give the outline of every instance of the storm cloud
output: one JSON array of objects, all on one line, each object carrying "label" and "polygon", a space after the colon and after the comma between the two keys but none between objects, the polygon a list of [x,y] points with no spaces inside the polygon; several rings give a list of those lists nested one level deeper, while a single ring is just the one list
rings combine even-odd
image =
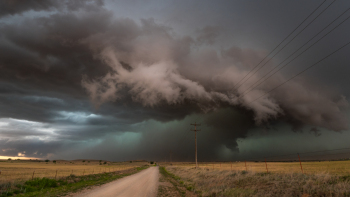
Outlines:
[{"label": "storm cloud", "polygon": [[[75,158],[86,157],[119,160],[142,158],[147,159],[165,159],[171,153],[174,159],[191,160],[188,151],[193,148],[189,134],[189,123],[196,121],[202,123],[203,130],[199,145],[201,150],[200,157],[207,160],[222,159],[223,150],[228,150],[233,154],[240,153],[237,140],[249,137],[249,131],[259,128],[263,130],[280,123],[293,130],[309,129],[320,136],[319,129],[340,132],[349,130],[348,101],[346,87],[338,88],[333,85],[325,85],[327,81],[313,73],[300,76],[270,93],[270,90],[286,81],[304,66],[314,62],[328,53],[328,40],[323,46],[324,50],[313,51],[311,56],[295,63],[289,71],[278,73],[259,86],[246,93],[249,88],[265,75],[268,69],[280,63],[288,51],[266,63],[266,68],[253,73],[245,83],[240,82],[269,52],[271,47],[254,46],[250,44],[244,45],[241,41],[233,42],[228,37],[231,25],[227,23],[205,24],[202,20],[184,31],[177,22],[167,23],[159,19],[160,11],[149,17],[141,11],[133,17],[120,15],[113,7],[115,2],[94,0],[86,1],[66,1],[45,0],[41,1],[3,1],[0,5],[0,100],[0,134],[2,155],[11,156],[23,155],[33,157]],[[307,3],[307,9],[300,11],[304,17],[318,4]],[[165,18],[171,17],[174,12],[181,13],[175,5]],[[236,27],[245,30],[240,21],[235,21]],[[199,11],[193,13],[196,18],[204,14]],[[129,4],[120,2],[121,7],[128,8]],[[244,35],[235,29],[236,34],[243,39]],[[343,4],[336,5],[333,15]],[[133,10],[141,4],[134,2]],[[260,38],[262,33],[256,33],[255,37]],[[166,10],[170,4],[162,4]],[[254,22],[248,17],[245,22]],[[318,20],[317,27],[323,26]],[[118,150],[114,156],[112,149]],[[334,61],[325,64],[338,64]],[[282,31],[288,32],[289,26]],[[289,15],[285,20],[291,20]],[[216,6],[223,6],[222,2]]]}]

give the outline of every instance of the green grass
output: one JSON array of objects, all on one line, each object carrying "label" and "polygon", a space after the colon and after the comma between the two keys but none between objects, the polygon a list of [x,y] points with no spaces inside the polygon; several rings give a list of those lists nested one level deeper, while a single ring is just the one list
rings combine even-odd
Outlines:
[{"label": "green grass", "polygon": [[123,174],[118,174],[114,172],[110,173],[92,174],[94,175],[78,176],[72,175],[58,180],[46,178],[35,178],[37,179],[27,181],[22,184],[11,185],[11,183],[0,185],[1,192],[0,197],[14,196],[12,195],[17,194],[16,196],[30,197],[51,196],[58,196],[72,192],[75,192],[81,189],[91,186],[95,185],[99,185],[110,182],[117,179],[134,174],[144,169],[148,168],[148,166],[144,166],[136,168],[131,172]]}]

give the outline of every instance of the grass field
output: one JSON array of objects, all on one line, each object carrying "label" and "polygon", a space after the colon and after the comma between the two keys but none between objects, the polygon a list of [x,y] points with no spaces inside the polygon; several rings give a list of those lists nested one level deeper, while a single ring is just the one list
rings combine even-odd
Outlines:
[{"label": "grass field", "polygon": [[23,182],[14,184],[10,182],[5,184],[0,184],[0,197],[16,196],[31,197],[42,197],[65,196],[70,195],[78,191],[88,187],[104,184],[112,181],[118,179],[134,174],[149,167],[149,165],[144,165],[144,166],[132,168],[131,169],[112,172],[85,175],[81,176],[71,175],[67,177],[61,177],[60,179],[40,178],[36,178]]},{"label": "grass field", "polygon": [[[232,168],[230,162],[203,163],[199,163],[199,168],[195,169],[194,163],[179,162],[167,163],[160,163],[172,176],[176,180],[186,188],[202,196],[274,196],[278,197],[283,196],[301,196],[305,197],[318,196],[350,196],[350,161],[323,161],[319,162],[302,162],[304,173],[302,173],[299,162],[262,162],[246,162],[232,162]],[[266,163],[268,170],[268,174],[266,168]]]},{"label": "grass field", "polygon": [[[346,161],[336,161],[306,162],[302,162],[303,172],[307,174],[323,173],[327,173],[337,175],[350,175],[350,161],[348,160]],[[231,166],[231,162],[224,162],[206,163],[200,162],[198,167],[202,168],[220,170],[231,170],[258,172],[267,172],[265,162],[245,162],[232,162],[232,169]],[[299,162],[267,162],[267,168],[269,172],[280,173],[302,173],[301,168]],[[168,166],[170,165],[182,167],[195,167],[195,165],[192,161],[191,163],[187,162],[174,162],[172,163],[162,163],[162,165]]]},{"label": "grass field", "polygon": [[51,178],[57,178],[70,176],[72,174],[78,176],[92,174],[96,174],[105,172],[109,172],[121,170],[125,170],[144,165],[147,162],[106,162],[105,165],[103,160],[100,166],[100,162],[98,161],[58,161],[54,164],[52,161],[48,162],[40,161],[42,162],[34,161],[15,160],[11,161],[0,161],[0,168],[1,172],[0,177],[0,184],[4,183],[13,182],[21,182],[32,179],[34,172],[34,178],[40,178],[44,177]]}]

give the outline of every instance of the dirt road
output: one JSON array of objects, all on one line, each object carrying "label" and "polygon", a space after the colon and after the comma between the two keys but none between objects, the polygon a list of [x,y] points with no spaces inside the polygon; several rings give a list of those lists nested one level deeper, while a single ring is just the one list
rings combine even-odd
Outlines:
[{"label": "dirt road", "polygon": [[89,190],[73,195],[75,197],[156,197],[158,188],[159,171],[158,167],[151,167],[147,169],[140,172],[136,174],[125,177],[109,183],[103,185],[95,189]]}]

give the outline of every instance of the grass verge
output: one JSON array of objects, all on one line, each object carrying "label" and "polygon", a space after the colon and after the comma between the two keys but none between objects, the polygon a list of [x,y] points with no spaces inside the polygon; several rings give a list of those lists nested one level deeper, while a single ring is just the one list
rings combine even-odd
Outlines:
[{"label": "grass verge", "polygon": [[185,197],[185,193],[187,193],[179,189],[177,185],[173,180],[169,179],[170,178],[177,180],[180,178],[178,177],[177,177],[174,175],[166,171],[167,170],[163,167],[159,167],[159,172],[171,183],[179,194],[183,197]]},{"label": "grass verge", "polygon": [[5,184],[0,185],[0,197],[15,196],[31,197],[52,196],[61,196],[71,192],[75,192],[84,188],[95,185],[101,185],[123,177],[131,175],[136,173],[149,167],[150,166],[143,166],[127,170],[108,173],[94,174],[93,175],[79,176],[72,175],[67,177],[62,178],[58,180],[46,178],[35,178],[37,179],[27,181],[22,184],[11,185],[11,183]]},{"label": "grass verge", "polygon": [[[174,187],[179,193],[182,197],[191,196],[197,196],[197,195],[201,196],[201,191],[196,190],[194,185],[192,184],[185,184],[185,182],[181,180],[181,178],[180,177],[173,174],[166,170],[165,167],[159,167],[159,170],[162,175],[166,178],[168,179],[168,180]],[[187,189],[187,193],[186,191]]]}]

